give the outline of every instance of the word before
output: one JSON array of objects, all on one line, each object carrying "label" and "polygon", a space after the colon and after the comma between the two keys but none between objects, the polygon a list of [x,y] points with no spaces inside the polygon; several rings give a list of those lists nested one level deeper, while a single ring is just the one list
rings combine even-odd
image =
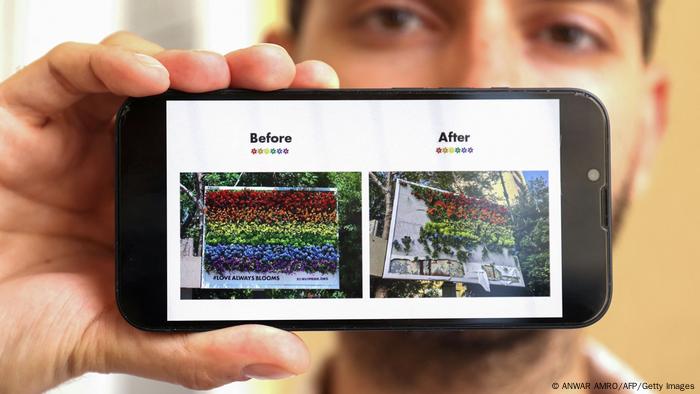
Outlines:
[{"label": "word before", "polygon": [[250,143],[292,143],[292,136],[277,135],[273,135],[269,132],[265,135],[260,135],[260,136],[256,133],[250,133]]}]

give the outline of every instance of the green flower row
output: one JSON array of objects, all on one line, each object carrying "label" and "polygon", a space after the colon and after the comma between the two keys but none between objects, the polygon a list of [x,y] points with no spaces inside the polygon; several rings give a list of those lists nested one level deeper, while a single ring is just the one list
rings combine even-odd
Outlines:
[{"label": "green flower row", "polygon": [[515,244],[512,230],[506,226],[492,224],[487,222],[472,220],[461,220],[457,221],[451,221],[429,222],[425,224],[421,230],[421,238],[435,240],[440,239],[444,242],[453,246],[464,245],[468,248],[481,244],[510,248]]},{"label": "green flower row", "polygon": [[206,241],[208,245],[231,244],[241,244],[256,245],[271,244],[288,245],[300,247],[305,246],[336,244],[338,239],[336,223],[286,222],[282,222],[273,224],[253,222],[241,222],[237,223],[225,222],[207,222]]}]

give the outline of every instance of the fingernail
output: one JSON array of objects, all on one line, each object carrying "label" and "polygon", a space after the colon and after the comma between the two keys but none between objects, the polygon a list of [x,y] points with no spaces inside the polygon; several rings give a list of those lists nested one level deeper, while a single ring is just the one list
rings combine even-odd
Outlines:
[{"label": "fingernail", "polygon": [[333,88],[338,88],[340,87],[340,83],[338,75],[334,72],[330,72],[325,75],[325,79],[326,87]]},{"label": "fingernail", "polygon": [[293,376],[294,374],[288,371],[278,367],[274,365],[266,364],[254,364],[244,367],[242,370],[242,374],[249,378],[261,380],[272,379],[281,379]]},{"label": "fingernail", "polygon": [[149,67],[155,67],[165,69],[165,68],[159,61],[152,57],[144,54],[136,53],[134,55],[138,62],[143,65]]}]

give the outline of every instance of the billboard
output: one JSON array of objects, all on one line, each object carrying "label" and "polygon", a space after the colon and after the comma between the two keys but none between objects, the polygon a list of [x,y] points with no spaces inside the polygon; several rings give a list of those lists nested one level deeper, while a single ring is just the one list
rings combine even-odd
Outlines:
[{"label": "billboard", "polygon": [[337,192],[335,188],[273,187],[227,187],[205,186],[204,256],[201,273],[202,277],[202,288],[239,289],[339,289],[338,211]]},{"label": "billboard", "polygon": [[479,284],[486,292],[493,285],[524,287],[525,283],[518,259],[512,252],[514,242],[512,228],[508,224],[508,210],[503,206],[486,200],[455,193],[397,179],[383,274],[384,278],[395,279],[436,280]]}]

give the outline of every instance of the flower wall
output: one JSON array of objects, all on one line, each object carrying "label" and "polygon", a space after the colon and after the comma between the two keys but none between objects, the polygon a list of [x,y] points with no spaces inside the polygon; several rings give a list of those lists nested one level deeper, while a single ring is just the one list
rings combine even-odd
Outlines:
[{"label": "flower wall", "polygon": [[496,249],[501,247],[510,248],[514,247],[514,239],[512,227],[508,219],[508,212],[505,207],[485,200],[460,194],[439,191],[425,187],[411,186],[413,196],[425,203],[428,208],[427,213],[430,220],[421,228],[419,241],[435,258],[440,252],[455,256],[460,261],[466,261],[473,248],[478,245],[482,245]]},{"label": "flower wall", "polygon": [[205,269],[221,273],[228,271],[267,273],[285,273],[302,272],[335,273],[338,269],[338,227],[336,194],[332,191],[224,189],[206,192],[206,228]]}]

